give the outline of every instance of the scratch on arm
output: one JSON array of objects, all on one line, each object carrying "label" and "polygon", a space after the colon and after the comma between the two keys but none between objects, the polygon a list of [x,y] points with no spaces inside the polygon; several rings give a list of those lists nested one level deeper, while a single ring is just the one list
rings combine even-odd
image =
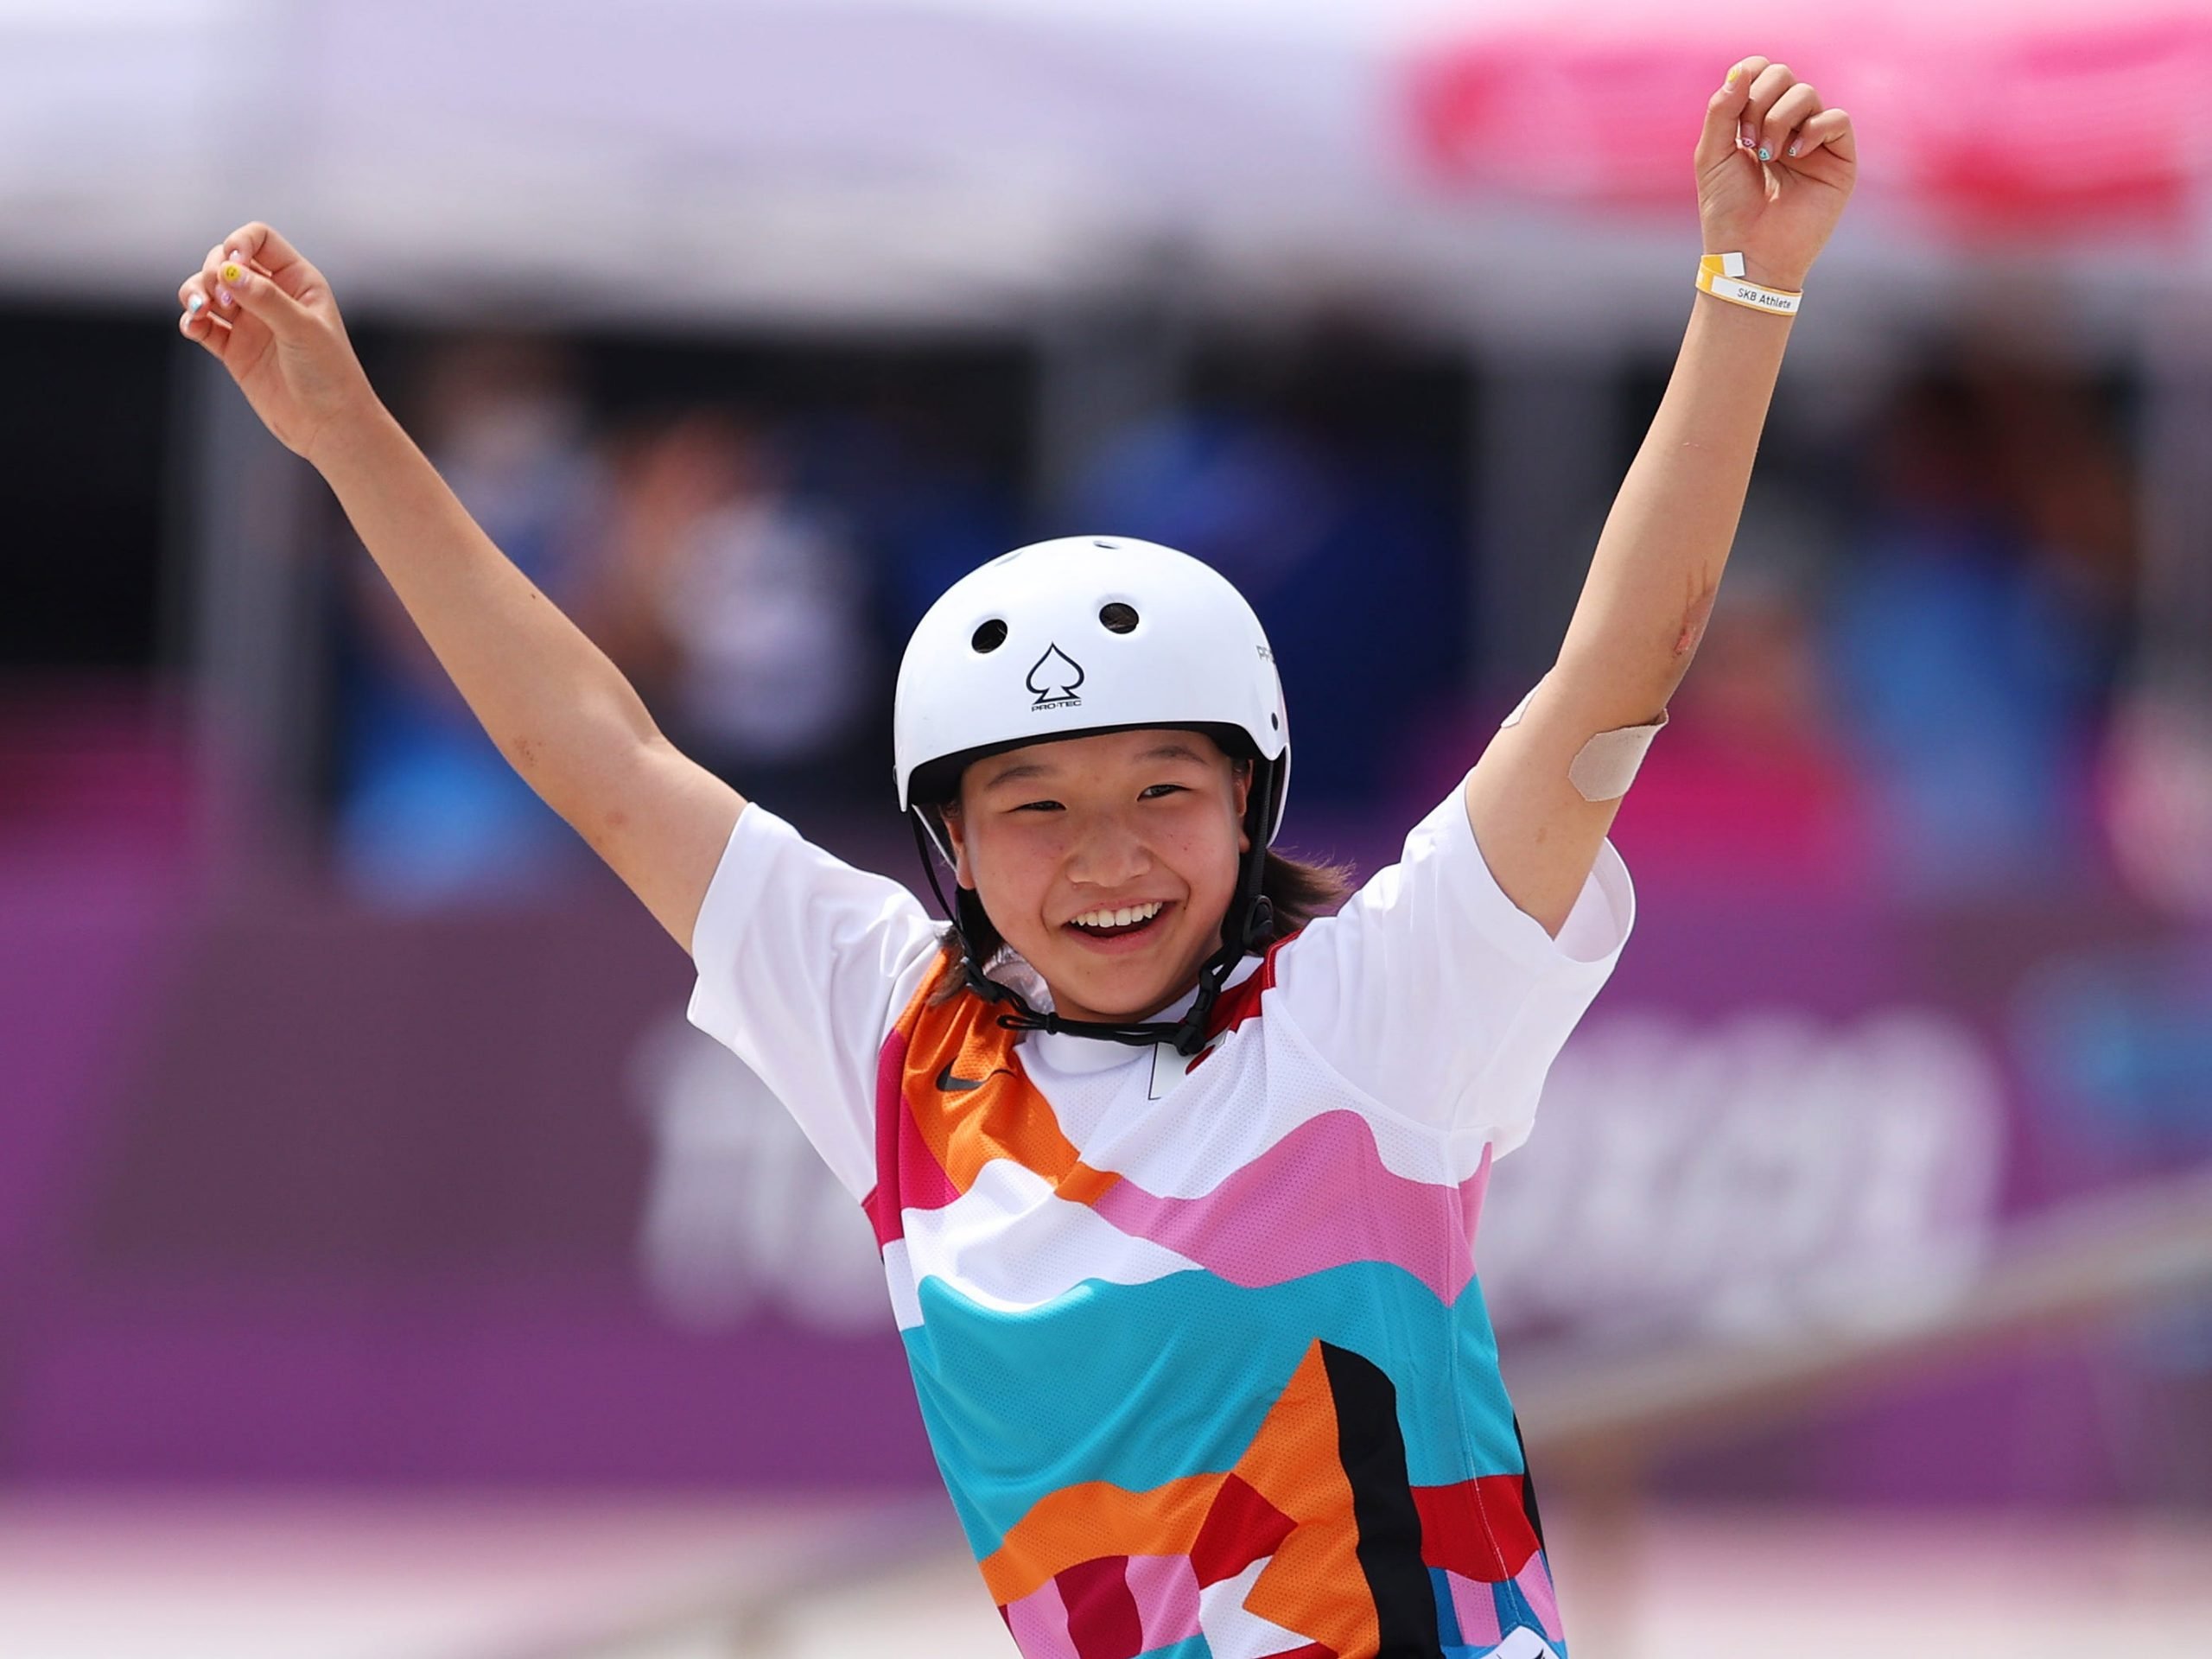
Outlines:
[{"label": "scratch on arm", "polygon": [[1717,597],[1717,584],[1707,582],[1701,590],[1692,596],[1686,608],[1682,625],[1674,646],[1674,655],[1678,663],[1694,653],[1704,637]]}]

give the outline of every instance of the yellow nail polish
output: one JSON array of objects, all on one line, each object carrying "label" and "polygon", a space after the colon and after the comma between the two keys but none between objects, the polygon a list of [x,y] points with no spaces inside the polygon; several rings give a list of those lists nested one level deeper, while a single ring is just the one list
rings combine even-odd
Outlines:
[{"label": "yellow nail polish", "polygon": [[233,262],[222,266],[220,274],[224,282],[233,284],[240,284],[243,280],[243,272],[241,267]]},{"label": "yellow nail polish", "polygon": [[1730,70],[1724,83],[1726,87],[1732,90],[1740,78],[1742,72],[1741,66],[1737,66]]}]

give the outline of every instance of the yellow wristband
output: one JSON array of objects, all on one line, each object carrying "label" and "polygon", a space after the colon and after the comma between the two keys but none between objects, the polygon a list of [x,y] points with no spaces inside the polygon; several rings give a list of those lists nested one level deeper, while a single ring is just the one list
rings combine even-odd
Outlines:
[{"label": "yellow wristband", "polygon": [[1802,294],[1766,288],[1744,280],[1745,261],[1740,251],[1701,256],[1696,285],[1700,290],[1726,301],[1773,315],[1795,315],[1799,309]]}]

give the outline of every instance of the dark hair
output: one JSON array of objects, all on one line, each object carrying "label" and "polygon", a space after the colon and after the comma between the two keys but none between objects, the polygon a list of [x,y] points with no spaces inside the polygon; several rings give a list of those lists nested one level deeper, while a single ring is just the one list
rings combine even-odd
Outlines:
[{"label": "dark hair", "polygon": [[[1304,860],[1270,848],[1264,855],[1260,890],[1272,908],[1272,924],[1260,944],[1266,945],[1288,936],[1319,917],[1333,913],[1351,894],[1356,886],[1351,868],[1338,863]],[[988,964],[1006,945],[978,903],[971,907],[982,921],[969,942],[979,964]],[[949,925],[943,939],[947,948],[957,952],[960,947],[957,931]],[[957,976],[946,982],[948,991],[957,991],[961,984]]]},{"label": "dark hair", "polygon": [[1270,849],[1265,855],[1261,892],[1269,899],[1274,915],[1268,942],[1288,936],[1319,917],[1333,914],[1351,895],[1357,884],[1351,867],[1331,861],[1308,861]]}]

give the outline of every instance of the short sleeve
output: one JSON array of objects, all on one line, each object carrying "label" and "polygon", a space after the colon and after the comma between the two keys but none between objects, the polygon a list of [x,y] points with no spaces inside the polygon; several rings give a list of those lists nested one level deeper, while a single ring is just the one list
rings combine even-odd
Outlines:
[{"label": "short sleeve", "polygon": [[938,928],[910,892],[891,879],[855,869],[805,840],[786,822],[748,802],[733,830],[694,925],[692,953],[697,976],[687,1012],[691,1022],[738,1054],[782,1101],[837,1179],[858,1200],[875,1185],[874,1096],[879,1052],[900,1009],[919,984],[939,947]]},{"label": "short sleeve", "polygon": [[1502,1154],[1526,1139],[1550,1063],[1611,972],[1634,922],[1634,893],[1625,866],[1608,840],[1557,938],[1511,901],[1493,877],[1473,837],[1462,787],[1457,788],[1408,835],[1400,861],[1380,871],[1333,917],[1318,919],[1281,949],[1275,974],[1280,1006],[1326,1063],[1392,1114],[1451,1132],[1480,1131]]}]

